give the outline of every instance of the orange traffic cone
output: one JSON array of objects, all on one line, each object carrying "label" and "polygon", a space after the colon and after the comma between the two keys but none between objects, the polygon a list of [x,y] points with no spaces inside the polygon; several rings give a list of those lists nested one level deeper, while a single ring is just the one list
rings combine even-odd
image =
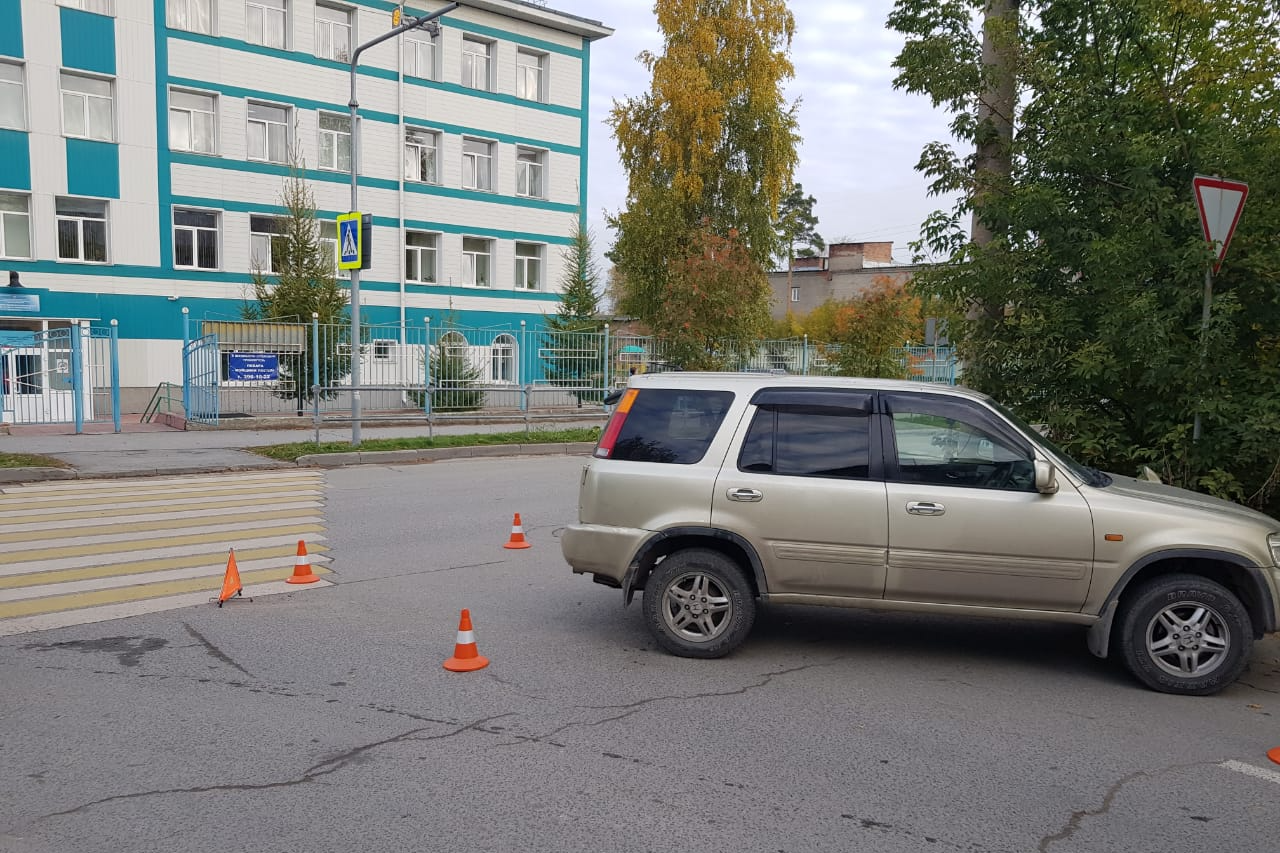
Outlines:
[{"label": "orange traffic cone", "polygon": [[242,587],[234,554],[234,549],[230,549],[226,571],[222,588],[218,600],[218,607],[222,607],[223,603],[232,598],[242,594]]},{"label": "orange traffic cone", "polygon": [[287,578],[286,582],[292,584],[304,584],[318,581],[319,577],[313,573],[304,541],[300,539],[298,542],[294,573],[291,577]]},{"label": "orange traffic cone", "polygon": [[1280,747],[1276,747],[1268,751],[1267,756],[1271,761],[1277,764],[1280,764]]},{"label": "orange traffic cone", "polygon": [[489,663],[488,659],[478,654],[471,621],[468,609],[462,609],[454,655],[443,663],[443,667],[447,670],[455,672],[474,671],[486,667]]},{"label": "orange traffic cone", "polygon": [[513,524],[510,539],[503,547],[507,549],[526,549],[532,546],[526,541],[522,526],[521,518],[519,513],[514,513]]}]

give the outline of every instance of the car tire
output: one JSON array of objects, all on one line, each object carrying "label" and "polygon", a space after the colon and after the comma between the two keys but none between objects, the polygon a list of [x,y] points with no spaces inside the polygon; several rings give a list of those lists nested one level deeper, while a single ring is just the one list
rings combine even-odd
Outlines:
[{"label": "car tire", "polygon": [[1117,637],[1122,660],[1131,673],[1146,686],[1161,692],[1184,695],[1212,695],[1233,683],[1247,665],[1253,642],[1253,631],[1249,615],[1238,598],[1221,584],[1200,576],[1178,574],[1155,578],[1134,591],[1122,606]]},{"label": "car tire", "polygon": [[755,618],[756,604],[754,593],[740,566],[727,556],[715,550],[697,548],[678,551],[668,556],[655,567],[645,583],[643,598],[643,610],[650,632],[664,649],[677,656],[696,658],[717,658],[726,655],[742,643],[750,631]]}]

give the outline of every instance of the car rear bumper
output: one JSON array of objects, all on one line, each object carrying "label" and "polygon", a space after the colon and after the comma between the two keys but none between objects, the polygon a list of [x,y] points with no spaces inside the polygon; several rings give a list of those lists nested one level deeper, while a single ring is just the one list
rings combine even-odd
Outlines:
[{"label": "car rear bumper", "polygon": [[573,525],[566,528],[560,537],[563,556],[575,573],[589,573],[603,576],[621,583],[634,556],[643,542],[653,534],[650,530],[594,525]]}]

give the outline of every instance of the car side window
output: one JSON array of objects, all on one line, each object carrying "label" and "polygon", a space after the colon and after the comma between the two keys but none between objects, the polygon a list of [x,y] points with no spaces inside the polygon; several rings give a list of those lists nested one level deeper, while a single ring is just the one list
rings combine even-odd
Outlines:
[{"label": "car side window", "polygon": [[1034,491],[1034,459],[1030,450],[989,428],[978,412],[965,412],[966,404],[952,402],[935,407],[929,399],[912,400],[906,394],[891,400],[890,413],[897,453],[898,481],[931,485],[1022,491]]},{"label": "car side window", "polygon": [[739,469],[748,472],[795,476],[854,479],[866,479],[869,475],[870,451],[870,418],[868,412],[846,409],[798,406],[769,406],[758,408],[745,436],[739,459]]}]

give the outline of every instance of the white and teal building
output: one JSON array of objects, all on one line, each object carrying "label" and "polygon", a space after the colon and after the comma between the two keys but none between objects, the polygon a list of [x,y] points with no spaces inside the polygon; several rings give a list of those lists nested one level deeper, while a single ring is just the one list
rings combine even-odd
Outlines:
[{"label": "white and teal building", "polygon": [[[164,381],[180,381],[184,307],[193,320],[238,320],[255,264],[268,267],[281,187],[293,156],[303,162],[323,220],[330,220],[350,207],[349,50],[392,27],[393,2],[374,0],[0,0],[0,339],[72,325],[118,321],[120,382],[130,400]],[[591,43],[612,33],[601,24],[520,0],[468,0],[442,18],[438,35],[414,30],[362,53],[358,77],[360,128],[360,208],[373,216],[372,266],[361,275],[362,322],[416,328],[448,318],[469,327],[538,327],[556,308],[563,252],[587,197],[588,93]],[[405,16],[429,13],[445,4],[431,0],[404,8]],[[10,270],[21,276],[22,294],[5,287]]]}]

